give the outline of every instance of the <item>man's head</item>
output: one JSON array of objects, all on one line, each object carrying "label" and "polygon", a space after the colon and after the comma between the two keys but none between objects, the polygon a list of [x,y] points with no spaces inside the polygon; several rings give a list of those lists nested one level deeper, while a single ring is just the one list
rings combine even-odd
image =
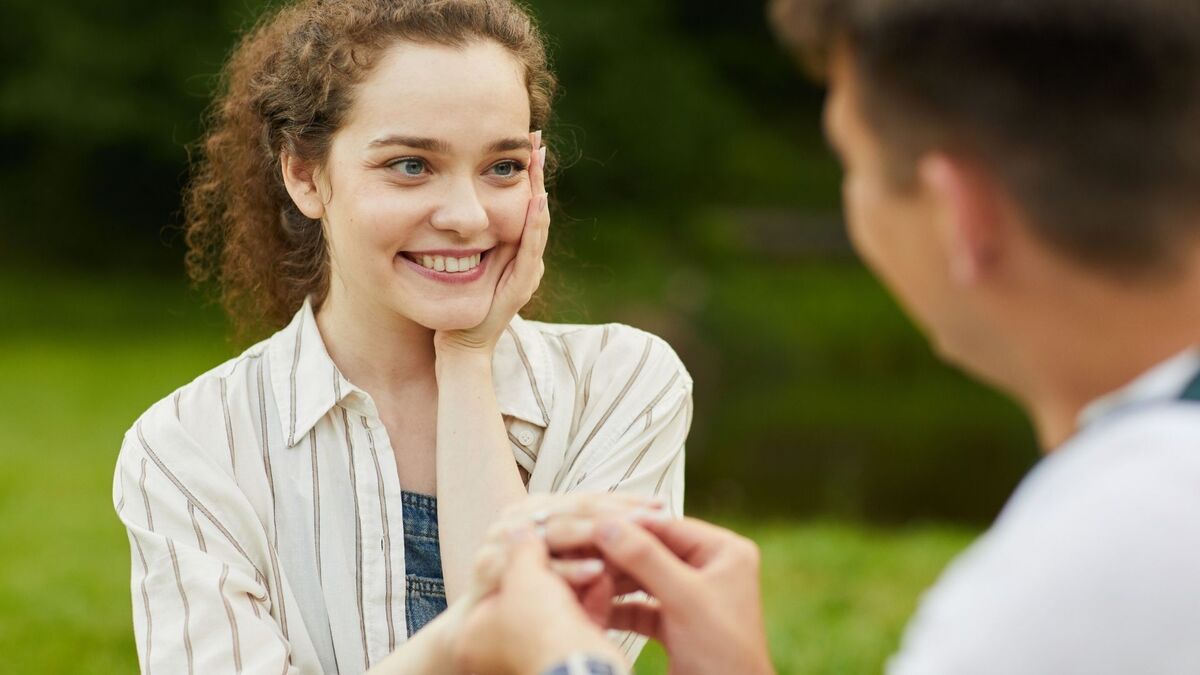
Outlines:
[{"label": "man's head", "polygon": [[830,139],[846,167],[844,194],[852,237],[861,254],[928,331],[941,352],[1003,386],[1011,359],[1002,336],[1022,300],[1070,288],[1055,280],[1077,278],[1118,287],[1168,285],[1193,264],[1200,235],[1200,5],[1179,0],[775,0],[773,11],[777,29],[808,66],[830,82],[825,121]]}]

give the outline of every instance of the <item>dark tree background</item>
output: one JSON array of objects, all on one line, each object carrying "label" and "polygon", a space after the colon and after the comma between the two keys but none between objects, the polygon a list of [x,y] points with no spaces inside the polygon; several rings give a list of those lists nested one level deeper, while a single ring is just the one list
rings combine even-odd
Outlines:
[{"label": "dark tree background", "polygon": [[[838,223],[838,171],[825,149],[818,125],[822,91],[804,82],[770,36],[761,1],[669,0],[540,0],[531,4],[549,36],[562,87],[551,138],[569,162],[557,180],[556,275],[565,290],[554,314],[562,319],[623,320],[661,333],[680,351],[696,379],[697,416],[689,451],[689,501],[698,508],[778,513],[824,513],[884,520],[936,517],[980,521],[990,518],[1034,456],[1029,429],[1012,406],[938,364],[901,313],[852,257]],[[188,152],[220,67],[238,33],[269,4],[255,0],[3,0],[4,39],[0,41],[0,263],[33,288],[51,275],[91,278],[135,278],[180,283],[179,193],[186,179]]]}]

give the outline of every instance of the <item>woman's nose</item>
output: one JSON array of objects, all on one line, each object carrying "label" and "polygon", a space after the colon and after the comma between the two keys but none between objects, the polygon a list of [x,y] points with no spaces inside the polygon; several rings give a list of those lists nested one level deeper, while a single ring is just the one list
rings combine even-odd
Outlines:
[{"label": "woman's nose", "polygon": [[442,202],[434,212],[430,222],[435,229],[455,232],[464,237],[470,236],[486,230],[488,226],[488,217],[487,212],[480,200],[471,180],[456,180],[446,191]]}]

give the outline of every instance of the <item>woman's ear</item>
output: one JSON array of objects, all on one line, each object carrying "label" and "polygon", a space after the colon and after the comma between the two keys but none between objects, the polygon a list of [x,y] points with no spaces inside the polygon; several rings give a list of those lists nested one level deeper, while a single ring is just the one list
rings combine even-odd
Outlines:
[{"label": "woman's ear", "polygon": [[285,186],[293,201],[301,212],[307,217],[314,220],[320,220],[325,214],[325,204],[317,184],[317,166],[315,162],[303,160],[284,150],[281,154],[281,170]]},{"label": "woman's ear", "polygon": [[952,278],[955,282],[966,285],[977,284],[993,273],[1000,259],[1003,248],[1005,222],[996,183],[981,167],[944,154],[935,154],[923,158],[919,165],[919,179],[933,202],[934,225],[939,236]]}]

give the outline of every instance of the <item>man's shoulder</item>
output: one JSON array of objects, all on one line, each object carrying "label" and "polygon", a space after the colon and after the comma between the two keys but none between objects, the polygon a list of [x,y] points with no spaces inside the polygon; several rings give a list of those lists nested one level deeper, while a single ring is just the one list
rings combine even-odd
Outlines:
[{"label": "man's shoulder", "polygon": [[1170,545],[1170,538],[1190,531],[1196,535],[1195,553],[1200,557],[1200,467],[1200,404],[1168,404],[1133,412],[1087,429],[1041,462],[1023,481],[989,533],[1001,548],[1035,546],[1069,557],[1074,550],[1085,550],[1089,542],[1115,550],[1104,559],[1119,562],[1127,554],[1120,547],[1137,542],[1145,546]]},{"label": "man's shoulder", "polygon": [[[1020,520],[1029,512],[1032,520],[1044,520],[1047,513],[1056,513],[1089,519],[1088,512],[1117,508],[1126,511],[1152,506],[1174,490],[1181,489],[1185,498],[1172,500],[1171,505],[1179,508],[1200,507],[1200,490],[1193,489],[1200,481],[1200,404],[1180,402],[1134,410],[1097,423],[1087,428],[1039,463],[1016,491],[997,524],[1002,526],[1007,519]],[[1116,494],[1124,495],[1119,504],[1111,498]]]},{"label": "man's shoulder", "polygon": [[[943,658],[959,672],[1081,672],[1080,663],[1096,665],[1090,672],[1115,672],[1143,660],[1200,659],[1200,645],[1179,633],[1179,626],[1196,626],[1200,616],[1200,489],[1200,406],[1168,405],[1141,411],[1090,428],[1039,464],[1017,490],[994,525],[950,566],[926,596],[906,638],[895,672],[911,672],[906,666]],[[981,667],[976,658],[992,658],[997,669]]]}]

